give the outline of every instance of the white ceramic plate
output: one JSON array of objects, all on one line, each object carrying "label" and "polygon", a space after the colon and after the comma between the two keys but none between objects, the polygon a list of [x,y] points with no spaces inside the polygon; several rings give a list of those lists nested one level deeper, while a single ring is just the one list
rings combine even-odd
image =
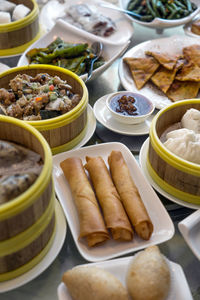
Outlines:
[{"label": "white ceramic plate", "polygon": [[[193,299],[190,290],[185,276],[183,270],[181,266],[167,259],[168,264],[169,264],[171,275],[171,283],[170,290],[168,296],[165,300],[191,300]],[[127,257],[125,258],[121,258],[109,261],[102,262],[98,263],[89,264],[90,267],[91,266],[96,266],[101,268],[111,273],[112,274],[121,281],[121,283],[125,286],[126,279],[126,274],[128,266],[133,257]],[[57,290],[58,298],[60,300],[72,300],[67,288],[64,283],[60,283]],[[88,266],[89,265],[84,265],[84,266]]]},{"label": "white ceramic plate", "polygon": [[195,21],[199,20],[199,16],[196,17],[198,18],[196,18],[191,22],[185,25],[184,28],[183,28],[186,35],[197,38],[200,38],[200,35],[198,35],[192,32],[191,29],[192,23],[197,22]]},{"label": "white ceramic plate", "polygon": [[190,203],[177,198],[163,190],[152,178],[149,173],[147,168],[146,163],[148,152],[149,142],[149,138],[147,138],[147,139],[143,144],[141,148],[139,156],[139,160],[142,171],[144,175],[148,181],[152,186],[155,190],[168,199],[182,206],[183,206],[194,209],[199,209],[200,207],[200,205]]},{"label": "white ceramic plate", "polygon": [[[103,37],[97,36],[88,32],[87,33],[89,37],[94,38],[105,43],[110,43],[115,45],[118,44],[124,44],[130,39],[133,34],[133,23],[122,14],[120,12],[106,8],[100,6],[100,4],[108,4],[107,2],[100,0],[73,0],[73,4],[71,0],[66,0],[64,4],[59,3],[57,0],[48,1],[46,5],[42,8],[40,16],[40,21],[43,26],[46,30],[50,30],[55,24],[57,18],[62,18],[66,15],[64,10],[71,5],[82,4],[86,4],[95,12],[101,13],[101,14],[110,18],[115,22],[116,26],[116,31],[108,37]],[[81,29],[74,26],[67,22],[67,20],[63,19],[67,24],[70,27],[81,32],[86,32]]]},{"label": "white ceramic plate", "polygon": [[1,63],[0,64],[0,73],[1,73],[9,69],[10,67],[8,65]]},{"label": "white ceramic plate", "polygon": [[65,217],[64,217],[62,209],[57,200],[56,202],[56,206],[55,208],[57,225],[56,223],[56,231],[54,240],[52,245],[50,249],[46,255],[37,265],[27,272],[22,275],[10,280],[4,282],[0,282],[0,293],[3,293],[17,288],[29,282],[38,276],[50,266],[50,265],[55,259],[59,253],[63,245],[65,238],[67,229]]},{"label": "white ceramic plate", "polygon": [[[41,48],[45,47],[58,37],[62,38],[65,42],[84,43],[88,43],[90,46],[96,39],[88,36],[87,32],[78,30],[76,31],[73,27],[69,27],[65,22],[59,19],[51,30],[39,40],[32,44],[23,54],[19,60],[18,66],[29,65],[28,60],[26,57],[27,52],[34,48]],[[102,66],[93,71],[92,75],[90,80],[95,78],[104,72],[118,57],[122,55],[127,48],[129,43],[129,40],[126,44],[120,45],[104,44],[102,56],[106,62]],[[87,74],[79,76],[85,81],[87,77]]]},{"label": "white ceramic plate", "polygon": [[198,210],[196,211],[178,223],[178,227],[186,242],[196,257],[200,260],[200,242],[199,244],[200,236],[200,210]]},{"label": "white ceramic plate", "polygon": [[125,124],[118,122],[114,119],[109,111],[106,106],[106,98],[112,94],[109,94],[102,97],[95,102],[93,109],[96,119],[104,126],[110,130],[117,133],[127,135],[133,136],[142,135],[148,134],[151,122],[154,116],[153,114],[150,116],[148,118],[145,122],[138,124],[133,125]]},{"label": "white ceramic plate", "polygon": [[[59,154],[53,157],[53,173],[56,192],[64,211],[76,245],[80,253],[86,260],[94,262],[105,260],[129,253],[133,252],[151,245],[161,243],[171,238],[174,233],[174,226],[166,210],[154,191],[153,190],[150,185],[145,179],[134,157],[128,148],[124,145],[120,143],[105,143],[97,145],[90,146],[74,150]],[[122,242],[111,240],[107,241],[105,244],[97,246],[98,247],[89,248],[84,240],[78,240],[79,232],[79,223],[77,211],[73,199],[70,188],[61,168],[60,167],[60,163],[67,158],[75,156],[82,159],[83,164],[85,164],[85,156],[101,156],[107,165],[107,159],[112,150],[117,150],[121,151],[129,167],[132,176],[137,186],[154,226],[154,231],[150,240],[145,241],[136,236],[135,236],[133,240],[129,242]]]},{"label": "white ceramic plate", "polygon": [[81,147],[86,144],[93,135],[95,131],[96,127],[96,121],[93,111],[92,107],[89,104],[88,106],[88,112],[87,119],[88,117],[87,124],[86,133],[84,137],[73,149],[76,149]]},{"label": "white ceramic plate", "polygon": [[[182,53],[182,48],[194,44],[200,44],[200,39],[184,36],[171,36],[171,37],[156,39],[144,42],[132,48],[126,52],[120,61],[119,66],[119,76],[122,84],[125,89],[134,92],[138,92],[138,90],[135,84],[127,65],[123,62],[123,58],[128,57],[145,57],[145,51],[149,50],[152,51],[168,52],[171,54],[178,54]],[[154,102],[156,108],[161,109],[172,103],[170,99],[166,95],[150,82],[151,83],[147,82],[145,86],[141,90],[140,88],[139,92],[143,95],[150,99]]]},{"label": "white ceramic plate", "polygon": [[[127,15],[128,18],[134,22],[150,28],[162,29],[179,26],[187,23],[191,21],[200,11],[200,5],[199,0],[193,0],[191,1],[197,5],[197,9],[191,14],[188,16],[181,19],[173,20],[168,20],[159,18],[155,18],[152,22],[143,22],[133,18]],[[131,1],[129,0],[119,0],[119,5],[124,9],[126,9],[128,4]]]}]

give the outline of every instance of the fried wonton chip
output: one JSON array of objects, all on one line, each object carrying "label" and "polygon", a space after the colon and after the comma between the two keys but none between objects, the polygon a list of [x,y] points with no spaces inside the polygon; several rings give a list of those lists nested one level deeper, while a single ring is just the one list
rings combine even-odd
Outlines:
[{"label": "fried wonton chip", "polygon": [[192,62],[196,65],[200,67],[200,45],[196,44],[183,48],[183,52],[184,56],[188,61],[188,62]]},{"label": "fried wonton chip", "polygon": [[137,88],[140,89],[145,85],[145,84],[151,77],[157,69],[159,67],[159,63],[153,58],[152,57],[142,58],[133,58],[125,57],[123,61],[128,65],[133,78]]},{"label": "fried wonton chip", "polygon": [[151,78],[152,82],[160,89],[165,93],[167,92],[175,78],[177,71],[183,66],[184,62],[183,60],[178,60],[173,70],[169,70],[165,68],[162,66],[160,66],[158,70]]},{"label": "fried wonton chip", "polygon": [[190,63],[185,64],[181,69],[179,73],[176,75],[176,79],[180,81],[191,81],[200,82],[200,66],[197,65],[190,62]]},{"label": "fried wonton chip", "polygon": [[164,67],[167,69],[171,70],[175,67],[176,63],[180,56],[176,55],[171,55],[165,52],[160,52],[146,51],[145,54],[153,57]]},{"label": "fried wonton chip", "polygon": [[199,90],[200,84],[196,82],[191,82],[189,81],[183,82],[176,80],[175,80],[169,89],[166,94],[168,98],[175,102],[176,101],[187,99],[197,98],[196,97],[197,95]]}]

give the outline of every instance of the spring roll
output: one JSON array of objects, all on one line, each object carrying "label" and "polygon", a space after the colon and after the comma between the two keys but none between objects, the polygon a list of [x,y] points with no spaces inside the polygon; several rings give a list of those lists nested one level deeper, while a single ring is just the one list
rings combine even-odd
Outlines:
[{"label": "spring roll", "polygon": [[111,230],[112,236],[115,240],[123,240],[128,241],[132,240],[133,236],[133,231],[119,196],[110,176],[109,172],[102,158],[100,157],[86,157],[87,164],[85,166],[89,173],[91,179],[98,199],[103,212],[104,217],[107,228]]},{"label": "spring roll", "polygon": [[84,169],[81,159],[74,157],[67,159],[60,163],[60,165],[67,180],[70,186],[71,190],[75,203],[78,213],[80,225],[80,230],[79,239],[85,237],[87,241],[89,247],[95,246],[97,244],[104,242],[109,239],[109,235],[107,230],[102,216],[93,190],[90,184]]},{"label": "spring roll", "polygon": [[120,151],[112,151],[108,159],[108,161],[112,178],[118,192],[127,214],[136,232],[142,239],[147,240],[150,238],[153,231],[153,225],[148,214],[146,209],[143,203],[138,190],[131,176],[127,165]]}]

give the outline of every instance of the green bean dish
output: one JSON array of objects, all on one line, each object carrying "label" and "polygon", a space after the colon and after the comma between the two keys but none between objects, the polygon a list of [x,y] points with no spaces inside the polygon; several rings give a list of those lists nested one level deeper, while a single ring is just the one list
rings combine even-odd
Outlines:
[{"label": "green bean dish", "polygon": [[155,18],[159,18],[169,20],[180,19],[186,17],[196,10],[197,8],[196,4],[191,2],[190,0],[131,0],[128,4],[127,9],[128,10],[137,14],[138,14],[138,17],[134,17],[141,21],[150,22]]},{"label": "green bean dish", "polygon": [[[95,56],[87,43],[69,43],[65,42],[59,37],[45,48],[35,48],[30,50],[26,55],[27,58],[30,64],[48,64],[65,68],[75,73],[80,76],[89,71],[91,61]],[[104,60],[101,56],[99,59],[95,61],[94,66],[94,70],[104,64]]]}]

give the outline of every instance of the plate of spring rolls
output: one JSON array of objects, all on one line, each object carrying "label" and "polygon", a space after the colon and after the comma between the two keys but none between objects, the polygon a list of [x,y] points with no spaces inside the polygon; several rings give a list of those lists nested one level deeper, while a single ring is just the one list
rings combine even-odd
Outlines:
[{"label": "plate of spring rolls", "polygon": [[169,240],[174,235],[174,226],[165,208],[152,188],[143,175],[134,157],[128,148],[122,143],[113,142],[90,146],[58,154],[53,157],[53,172],[56,194],[62,206],[75,243],[80,254],[88,261],[95,262],[109,259],[126,254]]}]

